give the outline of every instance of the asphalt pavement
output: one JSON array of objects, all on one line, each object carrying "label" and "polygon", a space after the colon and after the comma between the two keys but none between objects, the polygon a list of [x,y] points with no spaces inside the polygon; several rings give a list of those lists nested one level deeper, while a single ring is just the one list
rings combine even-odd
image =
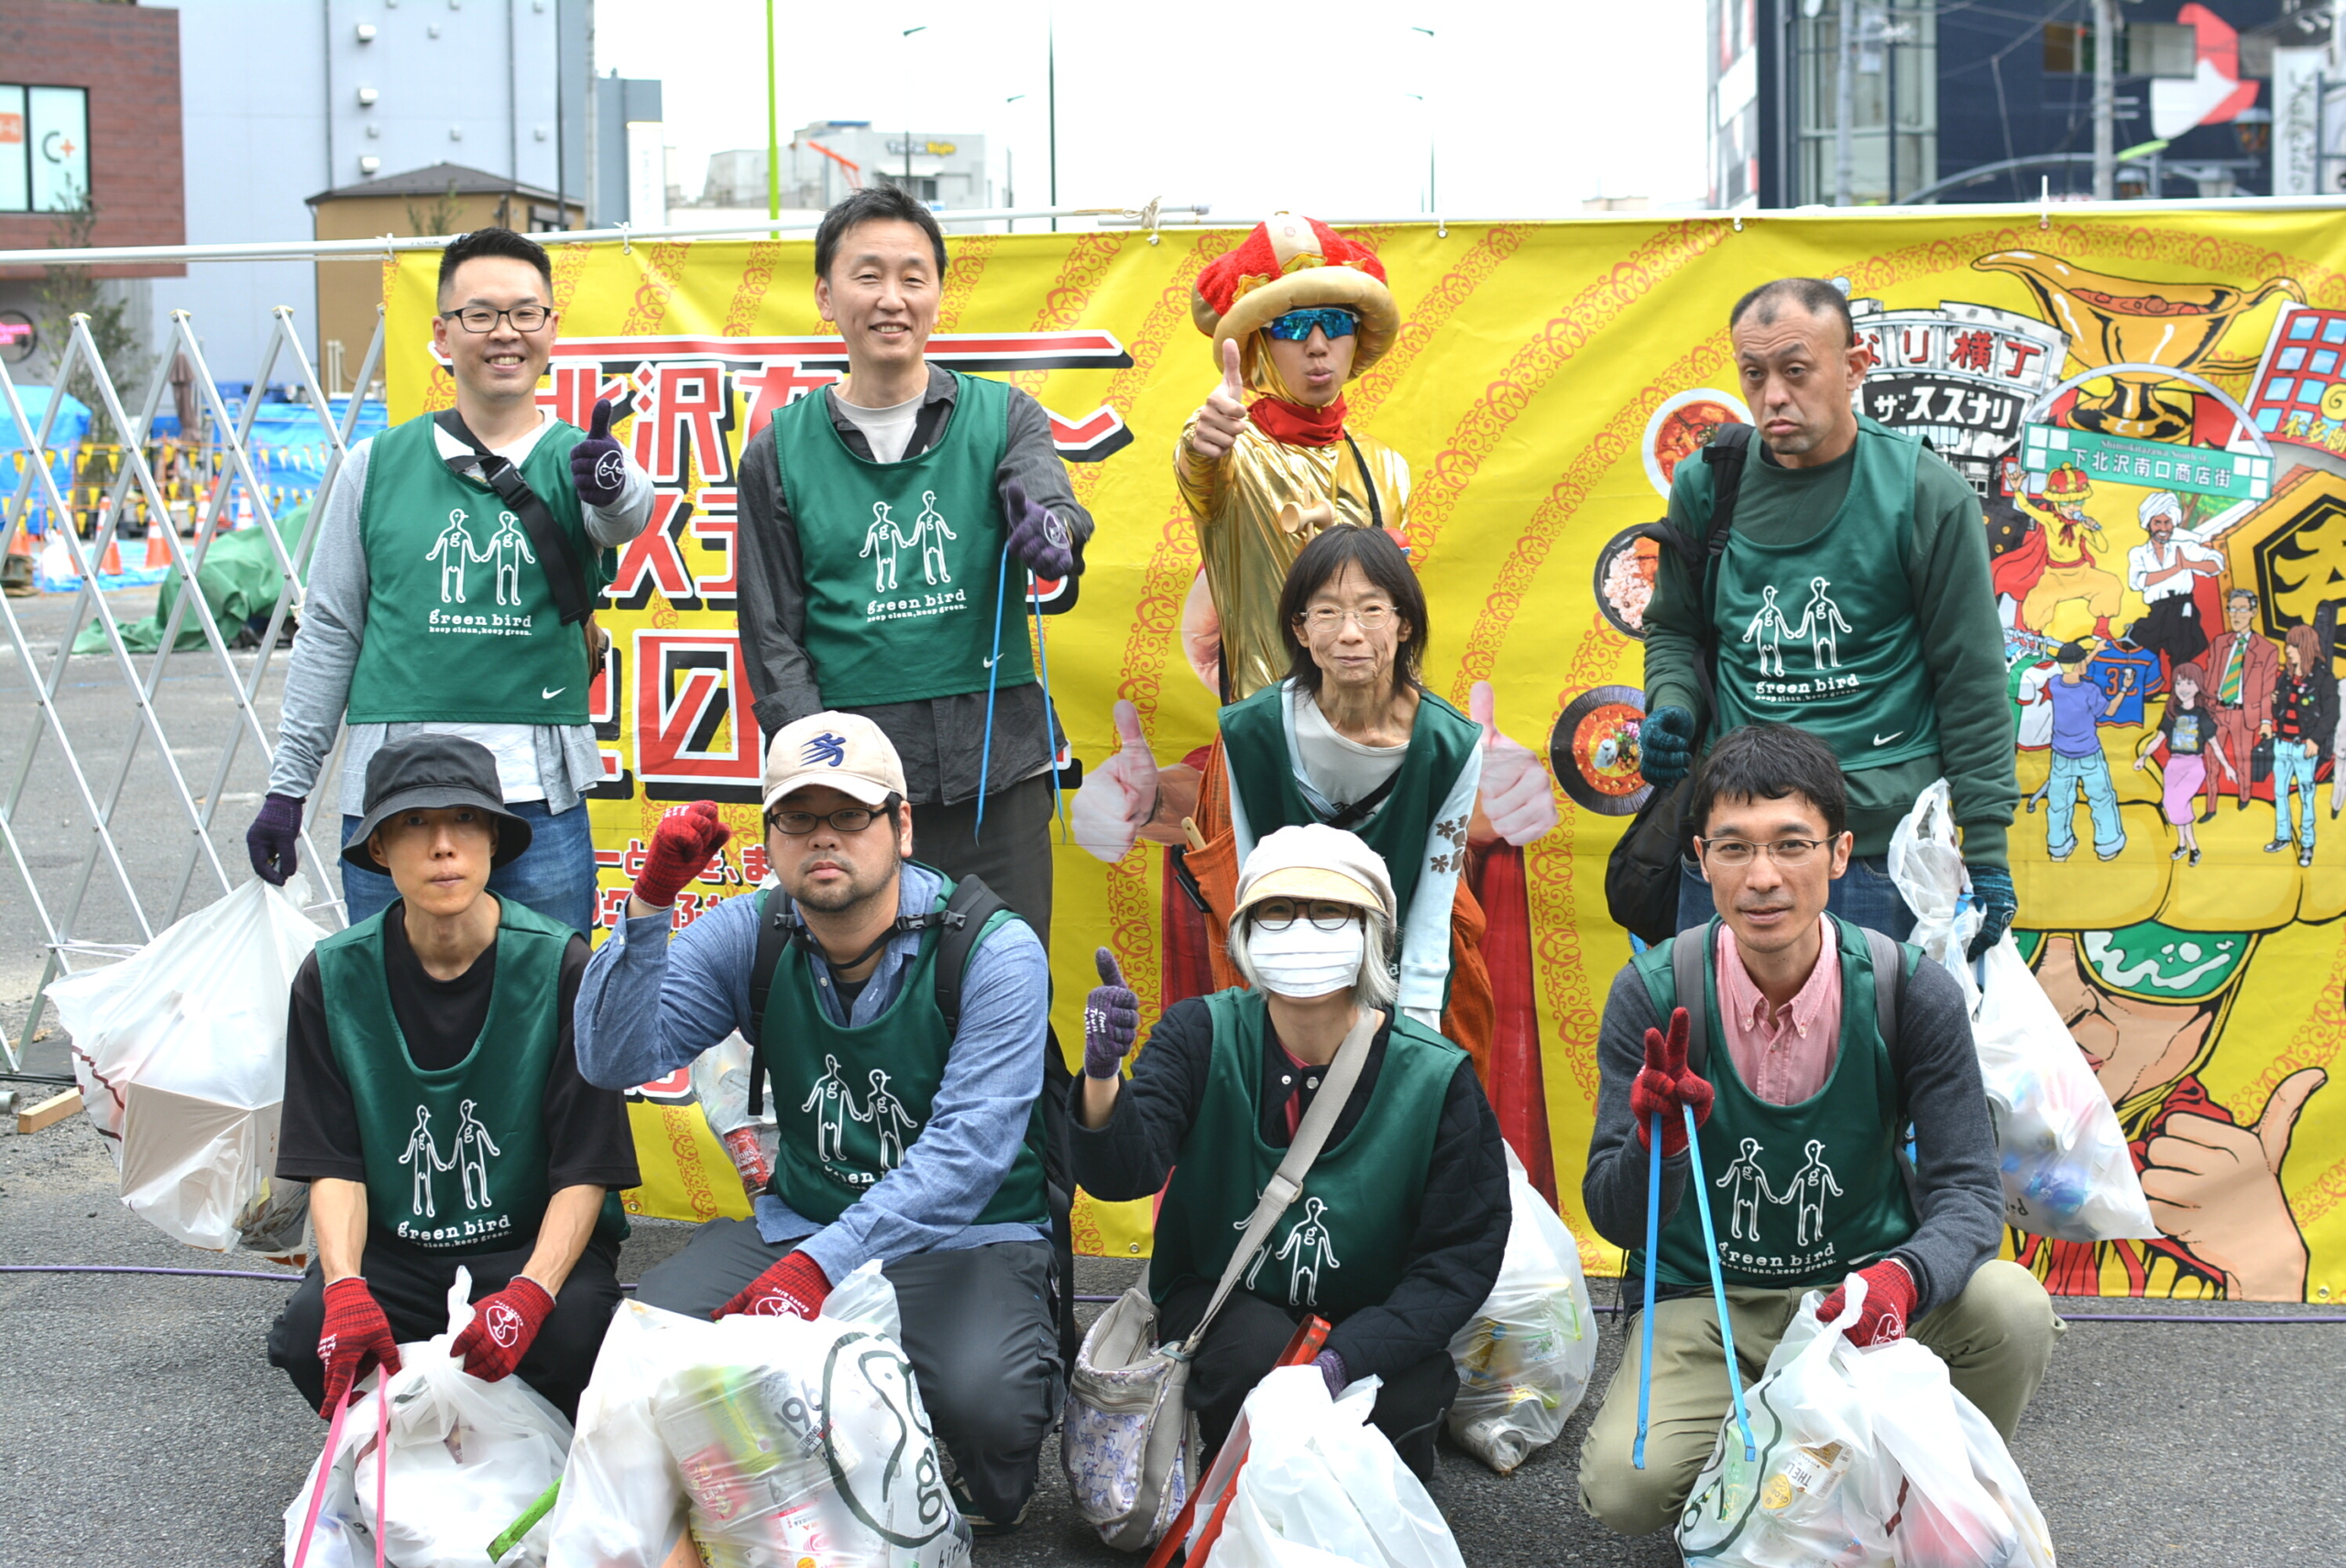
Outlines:
[{"label": "asphalt pavement", "polygon": [[[263,1354],[263,1336],[289,1288],[258,1278],[0,1273],[0,1564],[215,1564],[258,1568],[280,1562],[280,1518],[323,1441],[321,1425]],[[2333,1563],[2346,1548],[2346,1448],[2338,1410],[2346,1394],[2346,1323],[2278,1325],[2209,1321],[2305,1315],[2303,1307],[2071,1300],[2060,1304],[2073,1321],[2013,1446],[2067,1568],[2132,1568],[2153,1563]],[[265,1262],[186,1249],[121,1208],[111,1157],[78,1116],[36,1135],[0,1137],[0,1265],[90,1264],[265,1269]],[[1504,1479],[1446,1446],[1435,1490],[1470,1565],[1676,1563],[1666,1538],[1615,1538],[1579,1510],[1573,1472],[1591,1409],[1584,1405],[1560,1439]],[[55,916],[93,838],[54,741],[41,747],[13,823]],[[122,819],[146,828],[122,835],[132,880],[159,916],[192,841],[149,740],[138,749]],[[57,698],[94,788],[109,788],[137,717],[108,660],[71,660]],[[157,696],[176,754],[207,795],[234,703],[215,660],[181,654]],[[1054,1442],[1044,1453],[1042,1486],[1022,1531],[979,1543],[981,1565],[1133,1563],[1100,1545],[1069,1508]],[[0,863],[0,1026],[16,1033],[42,958],[40,925],[12,868]],[[264,783],[250,748],[224,787],[210,841],[240,881],[241,835]],[[17,775],[31,686],[14,655],[0,652],[0,789]],[[78,933],[93,940],[135,941],[136,924],[102,873]],[[621,1258],[627,1281],[688,1239],[688,1226],[640,1223]],[[64,600],[15,601],[31,638],[55,645]],[[1081,1261],[1079,1289],[1110,1295],[1129,1281],[1130,1263]],[[52,1015],[23,1069],[59,1075],[68,1059]],[[1619,1320],[1606,1316],[1591,1406],[1619,1360]],[[144,614],[151,594],[116,595],[122,614]],[[2086,1315],[2181,1316],[2182,1321],[2095,1321]],[[282,658],[261,696],[269,724]]]}]

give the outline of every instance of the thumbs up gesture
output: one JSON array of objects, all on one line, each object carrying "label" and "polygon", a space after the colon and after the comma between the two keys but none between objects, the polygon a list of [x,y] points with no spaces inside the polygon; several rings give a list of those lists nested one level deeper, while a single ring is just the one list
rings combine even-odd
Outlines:
[{"label": "thumbs up gesture", "polygon": [[1223,373],[1222,380],[1195,416],[1186,437],[1194,455],[1210,462],[1218,462],[1228,454],[1247,422],[1239,346],[1234,340],[1224,339],[1220,346]]},{"label": "thumbs up gesture", "polygon": [[598,400],[591,416],[589,433],[570,451],[569,459],[575,487],[582,502],[599,509],[608,509],[619,502],[626,485],[626,459],[621,444],[608,434],[617,407],[617,400]]},{"label": "thumbs up gesture", "polygon": [[2177,1112],[2145,1144],[2140,1178],[2151,1217],[2163,1233],[2223,1275],[2234,1299],[2304,1300],[2308,1254],[2281,1183],[2280,1170],[2306,1102],[2328,1081],[2324,1069],[2306,1067],[2287,1076],[2274,1089],[2255,1123],[2245,1126],[2205,1112]]},{"label": "thumbs up gesture", "polygon": [[1542,837],[1561,820],[1547,772],[1536,753],[1498,731],[1495,720],[1495,696],[1489,682],[1475,682],[1471,689],[1469,717],[1484,729],[1479,808],[1494,834],[1518,848]]},{"label": "thumbs up gesture", "polygon": [[1078,843],[1100,859],[1113,863],[1125,854],[1157,809],[1159,771],[1132,702],[1121,700],[1114,705],[1113,719],[1121,746],[1097,771],[1088,771],[1070,811],[1070,831]]},{"label": "thumbs up gesture", "polygon": [[1089,992],[1084,1011],[1085,1056],[1084,1069],[1087,1077],[1101,1079],[1115,1078],[1125,1057],[1132,1051],[1139,1025],[1138,997],[1125,983],[1112,950],[1103,947],[1095,950],[1095,964],[1102,984]]}]

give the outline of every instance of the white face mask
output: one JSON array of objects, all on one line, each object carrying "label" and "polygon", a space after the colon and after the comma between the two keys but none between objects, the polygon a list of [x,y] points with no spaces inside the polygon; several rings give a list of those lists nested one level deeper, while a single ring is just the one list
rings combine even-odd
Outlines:
[{"label": "white face mask", "polygon": [[1356,916],[1336,930],[1323,930],[1300,916],[1284,929],[1275,930],[1250,924],[1247,938],[1248,953],[1265,988],[1275,994],[1299,1000],[1320,997],[1354,984],[1360,972],[1365,945],[1364,921]]}]

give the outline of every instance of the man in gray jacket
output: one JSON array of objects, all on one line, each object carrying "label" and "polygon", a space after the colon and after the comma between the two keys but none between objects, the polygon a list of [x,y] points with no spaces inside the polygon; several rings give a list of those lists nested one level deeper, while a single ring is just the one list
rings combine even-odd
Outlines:
[{"label": "man in gray jacket", "polygon": [[[2045,1288],[2028,1270],[1997,1259],[2002,1201],[1993,1138],[1965,1002],[1952,978],[1917,951],[1825,914],[1829,886],[1849,868],[1848,794],[1831,749],[1803,729],[1762,723],[1732,731],[1713,748],[1697,779],[1691,811],[1717,916],[1639,956],[1616,978],[1600,1029],[1600,1089],[1583,1199],[1597,1232],[1626,1248],[1642,1248],[1653,1136],[1663,1151],[1650,1409],[1643,1469],[1632,1464],[1642,1360],[1641,1324],[1626,1327],[1624,1358],[1583,1446],[1580,1475],[1584,1507],[1622,1534],[1648,1534],[1678,1517],[1731,1407],[1698,1201],[1710,1203],[1741,1377],[1757,1379],[1810,1289],[1828,1289],[1820,1316],[1842,1314],[1851,1282],[1862,1281],[1863,1301],[1847,1336],[1861,1348],[1911,1333],[1946,1362],[1951,1380],[2009,1438],[2042,1377],[2060,1326]],[[1698,1125],[1708,1192],[1688,1194],[1687,1110]],[[1675,947],[1694,941],[1702,995],[1680,994]],[[1914,1139],[1911,1186],[1901,1156],[1910,1130]],[[1642,1277],[1643,1251],[1632,1250],[1626,1277]],[[1877,988],[1887,986],[1895,1004],[1878,1013]]]},{"label": "man in gray jacket", "polygon": [[1092,521],[1073,497],[1043,407],[1024,390],[928,364],[923,350],[937,322],[948,255],[935,214],[893,185],[856,192],[827,213],[816,240],[817,309],[840,331],[850,367],[848,381],[788,405],[742,449],[738,477],[740,564],[740,630],[764,736],[825,709],[864,714],[889,738],[904,769],[917,857],[952,877],[980,876],[1048,942],[1051,900],[1049,828],[1058,729],[1032,653],[1025,587],[1028,573],[1046,582],[1078,573]]},{"label": "man in gray jacket", "polygon": [[[633,540],[651,519],[652,483],[608,433],[611,405],[598,406],[589,433],[554,418],[536,400],[556,334],[550,261],[540,244],[506,229],[488,228],[456,236],[442,253],[433,338],[455,381],[455,409],[418,417],[355,447],[323,504],[300,630],[291,653],[269,794],[247,837],[255,873],[280,884],[295,871],[303,810],[346,719],[337,843],[359,826],[367,762],[384,745],[426,732],[455,735],[483,744],[496,760],[503,802],[532,828],[527,850],[492,873],[488,888],[585,933],[594,927],[597,865],[582,796],[601,773],[586,697],[600,655],[590,652],[591,609],[609,573],[597,555]],[[388,875],[344,861],[346,917],[354,925],[387,907],[398,894]]]}]

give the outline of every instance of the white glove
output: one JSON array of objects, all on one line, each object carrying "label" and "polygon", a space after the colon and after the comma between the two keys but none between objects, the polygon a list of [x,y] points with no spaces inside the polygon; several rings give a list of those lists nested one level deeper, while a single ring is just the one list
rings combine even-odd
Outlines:
[{"label": "white glove", "polygon": [[1097,858],[1113,864],[1131,850],[1138,834],[1155,812],[1157,797],[1159,768],[1149,748],[1133,703],[1120,699],[1113,707],[1113,721],[1121,741],[1120,749],[1095,771],[1088,772],[1070,809],[1070,831],[1076,842]]},{"label": "white glove", "polygon": [[1470,716],[1485,731],[1480,792],[1480,807],[1496,833],[1510,845],[1521,847],[1543,836],[1557,826],[1560,818],[1549,776],[1538,754],[1499,732],[1495,724],[1495,697],[1489,682],[1475,682],[1470,692]]}]

